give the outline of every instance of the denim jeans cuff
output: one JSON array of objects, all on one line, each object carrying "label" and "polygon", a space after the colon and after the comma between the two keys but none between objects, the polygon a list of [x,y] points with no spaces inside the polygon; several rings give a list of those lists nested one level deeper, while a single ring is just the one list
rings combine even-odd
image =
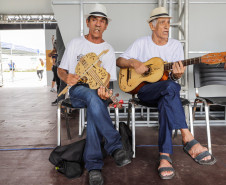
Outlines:
[{"label": "denim jeans cuff", "polygon": [[167,153],[171,155],[172,153],[173,155],[173,150],[168,148],[166,149],[162,148],[158,150],[160,151],[158,152],[163,153]]},{"label": "denim jeans cuff", "polygon": [[100,165],[94,164],[96,165],[85,165],[87,170],[87,171],[96,170],[102,170],[103,164],[98,164]]}]

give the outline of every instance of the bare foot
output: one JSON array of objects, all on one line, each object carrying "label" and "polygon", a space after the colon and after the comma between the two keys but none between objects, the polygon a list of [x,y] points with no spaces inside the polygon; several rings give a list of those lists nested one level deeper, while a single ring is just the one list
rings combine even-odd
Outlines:
[{"label": "bare foot", "polygon": [[[208,150],[205,146],[204,148],[200,143],[198,143],[193,146],[192,147],[189,151],[188,153],[190,154],[192,158],[195,158],[196,157],[201,153]],[[185,143],[189,142],[195,138],[193,136],[188,129],[181,129],[182,139],[184,144],[187,144]],[[211,159],[211,158],[210,154],[209,156],[203,158],[202,160],[207,161]]]},{"label": "bare foot", "polygon": [[[163,159],[159,161],[161,162],[160,163],[158,169],[165,167],[172,167],[172,166],[167,160]],[[161,172],[161,175],[164,176],[169,176],[173,174],[175,172],[171,171],[165,171]],[[160,153],[160,155],[166,155],[170,157],[171,156],[167,153]]]},{"label": "bare foot", "polygon": [[[194,158],[200,154],[201,153],[208,150],[205,146],[204,148],[200,143],[195,144],[189,151],[188,151],[192,158]],[[207,161],[211,159],[211,158],[210,154],[209,156],[203,158],[202,160]]]}]

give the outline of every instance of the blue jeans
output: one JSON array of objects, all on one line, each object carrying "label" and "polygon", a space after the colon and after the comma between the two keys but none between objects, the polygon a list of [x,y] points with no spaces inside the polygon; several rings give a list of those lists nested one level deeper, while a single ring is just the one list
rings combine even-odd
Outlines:
[{"label": "blue jeans", "polygon": [[171,80],[166,80],[168,81],[160,81],[155,83],[151,83],[144,86],[139,90],[138,94],[138,98],[143,102],[145,102],[152,105],[156,105],[158,106],[159,116],[159,138],[158,142],[159,146],[159,152],[172,154],[173,153],[172,144],[172,130],[175,129],[179,129],[188,128],[186,123],[184,111],[180,98],[180,89],[181,89],[180,85]]},{"label": "blue jeans", "polygon": [[72,87],[69,91],[71,100],[73,107],[87,107],[87,131],[86,144],[83,156],[84,158],[85,166],[88,171],[95,169],[102,169],[103,164],[103,160],[101,148],[101,142],[104,136],[105,142],[104,148],[110,155],[117,149],[122,148],[121,139],[119,132],[115,130],[107,108],[107,102],[102,100],[98,95],[96,90],[93,90],[88,87],[88,85],[77,85]]}]

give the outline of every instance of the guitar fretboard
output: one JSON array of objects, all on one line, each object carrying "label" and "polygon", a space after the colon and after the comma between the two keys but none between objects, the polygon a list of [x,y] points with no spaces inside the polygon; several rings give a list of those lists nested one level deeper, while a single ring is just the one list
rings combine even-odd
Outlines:
[{"label": "guitar fretboard", "polygon": [[[193,58],[184,60],[181,61],[184,66],[192,65],[193,64],[197,64],[201,63],[201,57],[195,57],[197,58]],[[175,62],[172,62],[164,64],[164,70],[171,70],[173,65]],[[178,60],[177,62],[179,62]]]}]

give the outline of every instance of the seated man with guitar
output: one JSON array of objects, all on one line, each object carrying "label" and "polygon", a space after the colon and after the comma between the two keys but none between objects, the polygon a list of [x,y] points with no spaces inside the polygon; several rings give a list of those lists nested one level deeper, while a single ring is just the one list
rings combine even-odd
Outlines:
[{"label": "seated man with guitar", "polygon": [[[126,151],[122,147],[121,138],[119,132],[115,130],[107,108],[107,100],[113,93],[107,88],[109,84],[109,80],[113,81],[117,80],[116,71],[116,60],[113,47],[103,40],[102,36],[108,25],[109,20],[105,6],[97,3],[86,17],[86,22],[89,29],[88,35],[73,39],[66,48],[65,52],[58,70],[58,74],[61,79],[62,80],[71,87],[69,91],[70,97],[73,107],[87,107],[87,131],[86,144],[84,154],[84,160],[86,169],[89,171],[89,185],[103,185],[103,179],[101,172],[103,165],[103,159],[101,147],[101,142],[104,137],[105,143],[104,148],[114,159],[118,166],[123,166],[129,164],[131,161],[127,155]],[[100,56],[105,54],[100,60]]]},{"label": "seated man with guitar", "polygon": [[[194,159],[197,163],[202,164],[211,165],[215,163],[216,159],[208,152],[206,148],[196,141],[188,129],[185,119],[184,111],[180,99],[180,85],[174,81],[182,77],[183,73],[185,72],[185,68],[182,62],[184,58],[183,48],[179,41],[168,38],[170,23],[170,17],[164,7],[158,7],[151,12],[151,17],[147,20],[152,31],[152,36],[143,37],[136,40],[117,60],[117,65],[121,68],[119,76],[119,85],[122,90],[133,94],[138,92],[137,96],[141,101],[149,104],[158,105],[159,115],[159,149],[160,161],[158,169],[160,177],[163,179],[171,179],[175,174],[170,157],[172,153],[172,129],[181,129],[182,141],[184,145],[184,151]],[[167,68],[164,67],[163,61],[170,62],[176,62],[171,65],[172,69],[171,73],[165,73]],[[162,80],[159,79],[163,76]],[[140,85],[136,83],[141,83]]]}]

